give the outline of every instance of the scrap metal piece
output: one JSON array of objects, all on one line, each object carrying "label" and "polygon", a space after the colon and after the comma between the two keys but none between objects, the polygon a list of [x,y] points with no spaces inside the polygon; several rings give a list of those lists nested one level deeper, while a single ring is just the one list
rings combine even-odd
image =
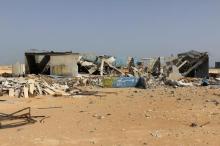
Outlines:
[{"label": "scrap metal piece", "polygon": [[[6,127],[15,127],[21,125],[29,124],[37,122],[34,118],[42,118],[46,116],[31,116],[31,109],[32,108],[28,107],[17,111],[10,114],[0,113],[0,129]],[[22,120],[22,122],[14,123],[9,124],[5,125],[2,124],[3,121],[13,121],[16,120]]]}]

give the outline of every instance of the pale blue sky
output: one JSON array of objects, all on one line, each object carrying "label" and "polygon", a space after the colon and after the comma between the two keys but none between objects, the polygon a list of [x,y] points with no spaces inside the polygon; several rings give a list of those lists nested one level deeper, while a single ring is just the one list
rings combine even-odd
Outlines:
[{"label": "pale blue sky", "polygon": [[220,0],[0,0],[0,64],[12,63],[18,60],[23,60],[23,54],[26,49],[31,48],[49,50],[83,52],[89,52],[101,54],[109,54],[121,56],[138,56],[142,57],[165,56],[193,49],[197,50],[208,51],[213,60],[220,60]]}]

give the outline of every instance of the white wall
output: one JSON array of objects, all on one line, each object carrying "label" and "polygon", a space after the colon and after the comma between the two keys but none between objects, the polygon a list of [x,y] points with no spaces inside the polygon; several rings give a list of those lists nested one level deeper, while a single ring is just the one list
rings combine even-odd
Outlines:
[{"label": "white wall", "polygon": [[56,75],[73,76],[77,76],[78,74],[78,68],[77,63],[79,56],[80,55],[71,54],[69,55],[63,55],[55,56],[51,56],[50,61],[50,74],[52,75]]}]

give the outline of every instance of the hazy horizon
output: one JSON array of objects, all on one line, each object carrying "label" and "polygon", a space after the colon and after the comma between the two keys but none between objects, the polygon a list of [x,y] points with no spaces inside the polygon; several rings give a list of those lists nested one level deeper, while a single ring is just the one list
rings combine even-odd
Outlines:
[{"label": "hazy horizon", "polygon": [[24,60],[24,51],[30,48],[42,50],[85,52],[101,54],[107,54],[117,56],[135,56],[144,57],[167,56],[191,50],[204,51],[209,53],[212,66],[214,61],[220,61],[220,40],[220,1],[216,0],[165,0],[167,1],[159,0],[110,0],[62,0],[21,0],[17,1],[9,0],[0,0],[1,3],[0,8],[0,64],[9,64]]}]

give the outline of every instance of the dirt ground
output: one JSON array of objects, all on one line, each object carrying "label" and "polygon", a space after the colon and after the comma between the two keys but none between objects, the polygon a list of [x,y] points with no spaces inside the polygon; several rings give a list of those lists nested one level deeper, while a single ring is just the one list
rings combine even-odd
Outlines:
[{"label": "dirt ground", "polygon": [[0,97],[0,113],[10,113],[25,107],[32,107],[32,116],[48,116],[46,119],[38,118],[36,123],[16,127],[16,123],[12,124],[13,120],[8,123],[2,122],[3,126],[0,130],[0,145],[4,146],[93,146],[154,146],[158,145],[165,146],[200,146],[204,145],[215,146],[220,146],[220,89],[210,89],[207,87],[192,87],[190,88],[167,88],[147,89],[143,90],[134,88],[130,89],[90,89],[99,91],[99,96],[78,96],[73,98],[67,97],[38,97],[26,99],[21,99],[9,97]]},{"label": "dirt ground", "polygon": [[12,73],[12,66],[7,65],[9,66],[4,65],[6,66],[0,66],[0,74],[5,73]]}]

